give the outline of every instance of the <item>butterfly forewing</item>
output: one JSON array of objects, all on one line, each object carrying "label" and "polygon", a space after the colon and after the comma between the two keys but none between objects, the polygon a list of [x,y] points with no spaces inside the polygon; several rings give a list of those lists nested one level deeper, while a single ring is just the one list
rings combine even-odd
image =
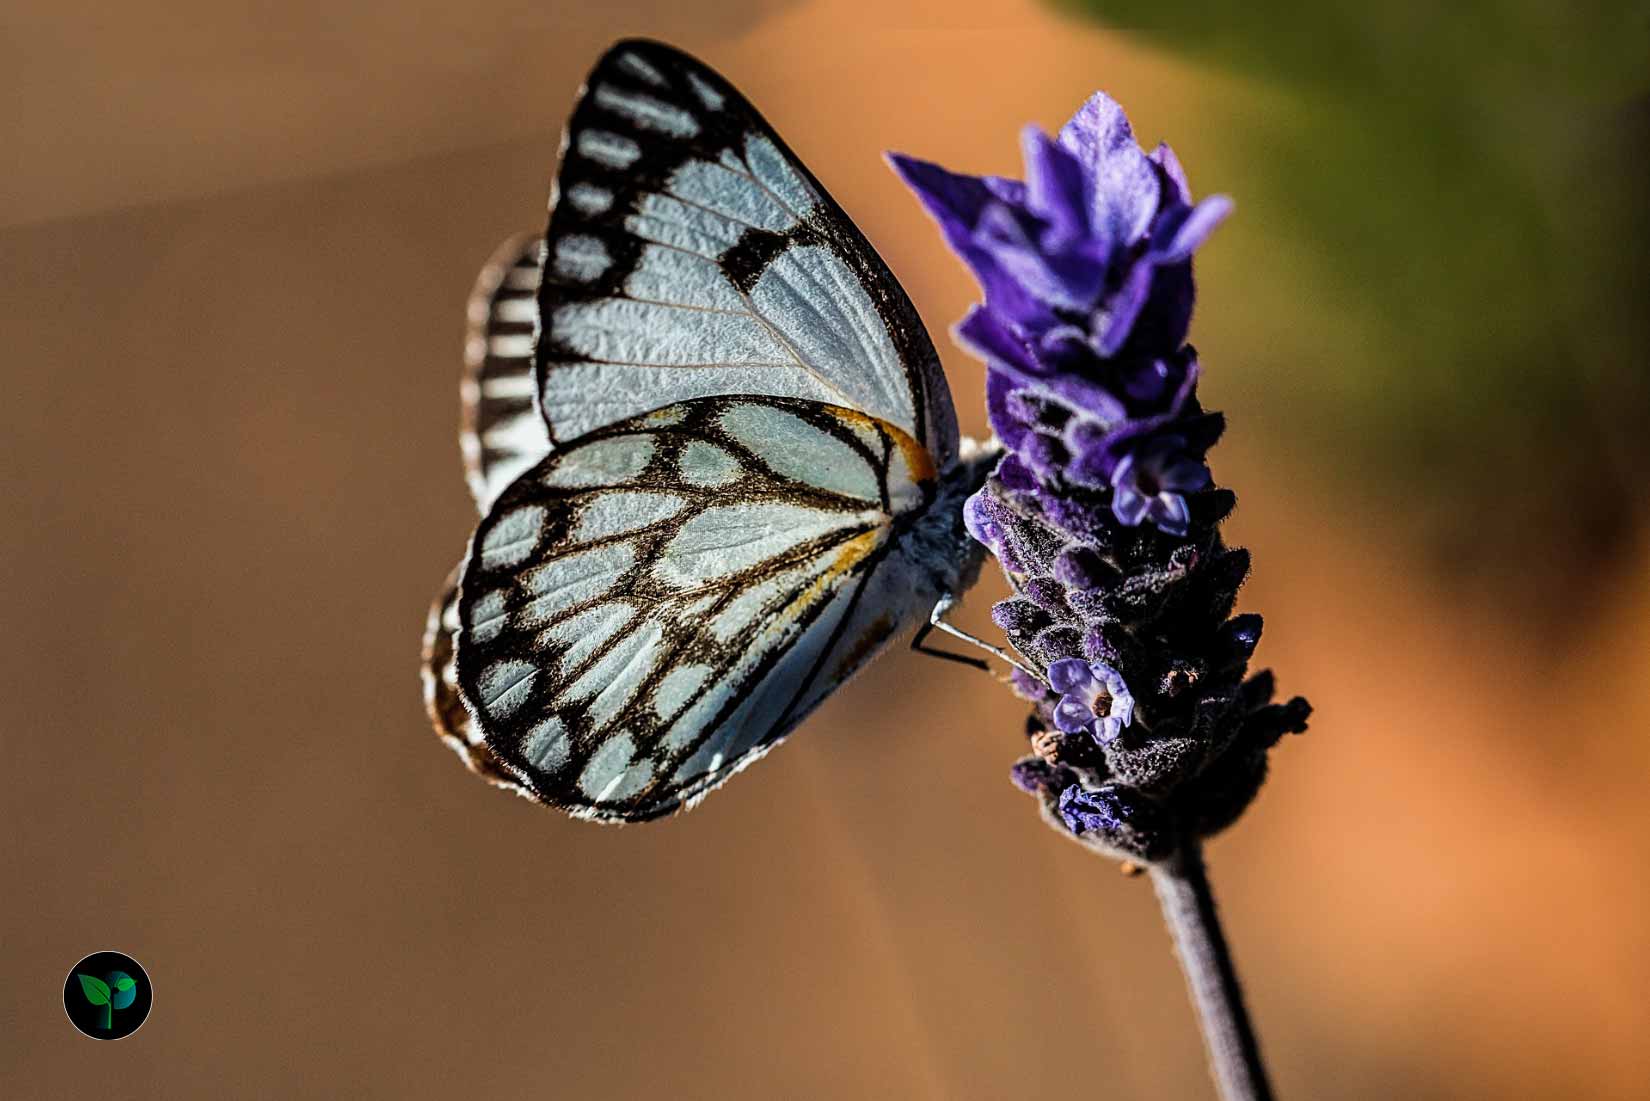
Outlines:
[{"label": "butterfly forewing", "polygon": [[543,459],[502,494],[473,538],[460,589],[457,679],[493,754],[541,799],[585,817],[652,818],[686,804],[765,752],[894,629],[891,612],[868,617],[857,607],[909,517],[923,507],[934,487],[919,446],[897,427],[846,409],[784,399],[696,399],[603,427]]},{"label": "butterfly forewing", "polygon": [[570,123],[550,225],[539,301],[544,330],[535,361],[541,413],[558,443],[664,404],[696,397],[735,394],[790,397],[853,408],[894,425],[923,445],[943,469],[958,449],[954,414],[936,354],[909,300],[863,236],[748,102],[720,76],[685,54],[656,42],[628,41],[615,46],[597,63]]}]

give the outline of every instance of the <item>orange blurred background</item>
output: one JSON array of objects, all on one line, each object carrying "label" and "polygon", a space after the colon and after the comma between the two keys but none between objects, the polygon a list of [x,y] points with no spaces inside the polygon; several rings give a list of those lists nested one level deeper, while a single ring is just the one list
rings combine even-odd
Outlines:
[{"label": "orange blurred background", "polygon": [[[648,33],[695,51],[745,90],[878,245],[937,336],[966,429],[983,434],[982,368],[943,337],[976,290],[879,156],[897,148],[967,171],[1018,174],[1017,131],[1026,120],[1054,128],[1097,86],[1123,102],[1144,142],[1171,139],[1198,192],[1232,191],[1239,209],[1200,258],[1202,396],[1233,425],[1212,465],[1243,503],[1226,531],[1257,563],[1241,603],[1268,621],[1258,660],[1317,706],[1310,734],[1284,741],[1254,810],[1210,849],[1211,870],[1280,1096],[1297,1098],[1644,1097],[1650,1079],[1650,813],[1642,796],[1650,755],[1650,551],[1630,501],[1626,540],[1563,584],[1580,595],[1561,617],[1539,594],[1565,538],[1477,547],[1485,566],[1445,569],[1404,508],[1435,505],[1334,453],[1365,430],[1354,420],[1295,436],[1277,426],[1315,413],[1303,376],[1336,370],[1335,343],[1374,339],[1291,229],[1291,209],[1258,186],[1251,120],[1292,109],[1291,93],[1035,5],[747,1],[696,8],[647,0],[582,5],[258,4],[239,11],[191,0],[165,14],[72,2],[15,5],[0,18],[0,139],[12,154],[0,201],[0,332],[8,360],[2,555],[10,631],[0,672],[6,700],[0,1093],[8,1097],[1210,1097],[1199,1038],[1149,887],[1051,834],[1008,780],[1025,708],[987,676],[902,653],[886,658],[810,720],[796,740],[688,816],[641,828],[596,828],[496,793],[465,773],[428,731],[416,661],[425,607],[475,522],[454,440],[463,300],[479,264],[507,233],[539,226],[560,125],[589,62],[620,33]],[[76,959],[105,947],[132,953],[155,981],[153,1018],[127,1043],[86,1043],[62,1019],[60,984]],[[1002,584],[989,570],[964,619],[983,631]]]}]

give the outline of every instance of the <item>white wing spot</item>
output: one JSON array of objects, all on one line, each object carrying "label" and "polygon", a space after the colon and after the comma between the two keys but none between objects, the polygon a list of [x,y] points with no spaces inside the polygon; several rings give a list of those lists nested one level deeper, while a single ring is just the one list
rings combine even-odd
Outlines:
[{"label": "white wing spot", "polygon": [[598,726],[616,713],[626,700],[637,691],[657,657],[656,647],[663,634],[661,626],[655,622],[647,622],[633,630],[616,644],[561,693],[557,704],[575,703],[597,695],[597,700],[589,705],[590,720]]},{"label": "white wing spot", "polygon": [[635,550],[629,543],[614,543],[553,559],[524,573],[523,578],[533,597],[524,608],[524,625],[537,625],[553,620],[566,608],[600,596],[615,584],[620,576],[635,564]]},{"label": "white wing spot", "polygon": [[810,576],[817,574],[828,561],[830,556],[828,551],[822,558],[801,567],[785,571],[745,590],[727,604],[708,624],[710,632],[717,641],[725,644],[759,617],[780,597],[794,594],[806,586]]},{"label": "white wing spot", "polygon": [[522,752],[528,761],[542,772],[557,772],[567,761],[570,755],[570,741],[560,717],[553,716],[537,723],[529,731],[524,741]]},{"label": "white wing spot", "polygon": [[644,528],[676,515],[687,504],[683,498],[663,493],[630,491],[612,491],[596,495],[582,505],[578,524],[573,535],[575,540],[592,541]]},{"label": "white wing spot", "polygon": [[656,622],[650,622],[638,628],[590,671],[581,681],[600,671],[608,682],[588,705],[588,718],[598,728],[613,720],[649,682],[651,674],[661,655],[662,626]]},{"label": "white wing spot", "polygon": [[709,111],[720,111],[725,103],[725,97],[695,73],[689,72],[687,76],[688,83],[695,94]]},{"label": "white wing spot", "polygon": [[476,643],[486,643],[497,637],[503,630],[507,617],[505,610],[506,589],[495,589],[485,594],[474,602],[470,612],[469,639]]},{"label": "white wing spot", "polygon": [[741,226],[715,213],[686,203],[675,197],[659,193],[647,193],[637,201],[636,212],[626,217],[626,229],[646,240],[686,250],[708,261],[736,243],[740,235]]},{"label": "white wing spot", "polygon": [[629,74],[657,87],[666,87],[666,82],[662,74],[642,57],[634,53],[627,52],[616,57],[616,65]]},{"label": "white wing spot", "polygon": [[511,510],[491,527],[483,539],[480,551],[481,562],[486,568],[493,569],[515,566],[526,559],[536,547],[542,528],[545,511],[542,506],[528,505]]},{"label": "white wing spot", "polygon": [[667,720],[680,710],[713,672],[712,666],[705,664],[692,664],[673,668],[660,679],[654,694],[653,704],[656,715],[662,720]]},{"label": "white wing spot", "polygon": [[654,772],[654,763],[646,757],[632,761],[634,741],[628,732],[615,736],[603,745],[590,760],[579,780],[580,788],[595,802],[621,801],[630,797],[647,785]]},{"label": "white wing spot", "polygon": [[[770,331],[750,315],[709,312],[696,307],[613,298],[558,306],[552,325],[561,340],[574,352],[599,361],[590,368],[622,375],[624,368],[644,365],[689,367],[704,364],[708,356],[727,366],[792,366],[791,356]],[[650,403],[648,389],[665,389],[674,401],[681,388],[656,373],[638,388],[636,382],[605,381],[588,384],[581,395],[587,403],[591,393],[608,392],[630,404]],[[788,379],[781,375],[777,381],[781,385]]]},{"label": "white wing spot", "polygon": [[605,245],[600,239],[582,234],[571,234],[558,240],[555,247],[554,271],[560,276],[582,282],[590,282],[600,277],[611,265],[612,261]]},{"label": "white wing spot", "polygon": [[478,686],[485,709],[495,718],[509,718],[527,699],[531,684],[539,670],[529,662],[517,659],[497,661],[487,668],[479,679]]},{"label": "white wing spot", "polygon": [[505,323],[536,323],[538,316],[537,301],[531,297],[518,297],[516,298],[502,298],[494,303],[491,313],[495,321]]},{"label": "white wing spot", "polygon": [[687,111],[646,94],[624,91],[610,85],[600,85],[595,89],[594,100],[598,106],[621,115],[641,128],[664,133],[677,138],[692,138],[699,133],[699,125],[692,115]]},{"label": "white wing spot", "polygon": [[544,631],[540,637],[542,643],[567,646],[559,662],[560,673],[567,677],[593,653],[634,617],[636,611],[630,605],[619,603],[608,603],[594,607],[569,618]]},{"label": "white wing spot", "polygon": [[534,350],[535,337],[531,334],[495,334],[488,339],[487,350],[493,356],[503,358],[521,358],[531,356]]},{"label": "white wing spot", "polygon": [[579,778],[579,785],[586,795],[597,802],[610,796],[622,781],[635,748],[633,739],[629,733],[620,733],[609,739],[599,748],[587,763]]},{"label": "white wing spot", "polygon": [[743,472],[739,462],[724,449],[700,440],[692,440],[684,447],[679,458],[679,469],[682,480],[689,484],[702,487],[714,487],[724,485],[740,477]]},{"label": "white wing spot", "polygon": [[881,496],[876,470],[848,443],[812,425],[792,413],[766,404],[740,403],[721,413],[719,423],[732,437],[757,454],[768,467],[781,476],[818,488],[871,502],[880,502]]},{"label": "white wing spot", "polygon": [[765,502],[734,504],[709,508],[684,523],[653,565],[654,574],[668,584],[681,588],[694,587],[758,564],[807,541],[855,527],[877,527],[887,522],[881,511],[851,512]]},{"label": "white wing spot", "polygon": [[689,707],[671,726],[661,743],[661,749],[672,752],[683,749],[702,733],[726,701],[731,691],[738,687],[737,681],[725,680],[710,689]]},{"label": "white wing spot", "polygon": [[650,437],[638,435],[626,435],[596,441],[562,454],[559,462],[542,479],[546,487],[569,488],[588,488],[614,484],[633,478],[642,472],[651,460],[655,444]]},{"label": "white wing spot", "polygon": [[617,169],[627,168],[642,155],[639,145],[628,137],[602,130],[586,129],[577,136],[576,147],[579,153],[606,166]]},{"label": "white wing spot", "polygon": [[566,194],[566,199],[574,208],[587,215],[595,215],[603,213],[610,209],[614,198],[613,193],[605,188],[581,181],[572,185]]}]

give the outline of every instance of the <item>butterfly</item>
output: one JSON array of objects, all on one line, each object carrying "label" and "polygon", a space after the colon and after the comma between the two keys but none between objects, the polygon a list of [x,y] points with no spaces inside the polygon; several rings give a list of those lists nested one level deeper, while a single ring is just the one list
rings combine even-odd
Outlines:
[{"label": "butterfly", "polygon": [[546,235],[509,240],[483,269],[470,303],[461,440],[468,482],[483,517],[430,614],[424,653],[425,700],[438,733],[485,779],[581,818],[639,822],[688,807],[779,743],[821,701],[908,627],[944,624],[940,614],[977,575],[984,551],[963,529],[960,506],[995,464],[997,449],[962,439],[937,353],[908,297],[862,234],[739,91],[701,62],[660,42],[624,40],[597,61],[568,124]]}]

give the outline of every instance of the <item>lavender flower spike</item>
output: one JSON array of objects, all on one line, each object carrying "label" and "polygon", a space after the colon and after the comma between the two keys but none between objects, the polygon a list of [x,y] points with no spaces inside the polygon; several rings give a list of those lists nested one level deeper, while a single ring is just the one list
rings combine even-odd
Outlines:
[{"label": "lavender flower spike", "polygon": [[1233,823],[1260,790],[1270,749],[1287,733],[1304,731],[1311,708],[1303,698],[1275,704],[1273,674],[1247,670],[1262,627],[1259,615],[1232,615],[1237,592],[1249,570],[1248,552],[1224,545],[1218,526],[1235,505],[1234,494],[1215,485],[1206,460],[1225,423],[1198,403],[1199,359],[1186,341],[1194,299],[1192,256],[1232,207],[1223,196],[1194,202],[1182,167],[1166,145],[1144,153],[1117,103],[1097,92],[1052,139],[1033,127],[1022,134],[1025,180],[968,176],[896,153],[889,158],[978,281],[985,298],[958,323],[956,337],[987,362],[987,415],[1007,453],[963,511],[968,532],[992,551],[1015,593],[994,607],[993,619],[1041,677],[1017,670],[1012,684],[1036,708],[1028,725],[1031,753],[1013,767],[1014,784],[1035,797],[1050,827],[1094,850],[1149,867],[1194,987],[1223,1097],[1267,1097],[1265,1080],[1202,871],[1201,840]]},{"label": "lavender flower spike", "polygon": [[[1185,342],[1194,298],[1191,256],[1232,208],[1223,196],[1194,202],[1181,164],[1165,144],[1148,154],[1137,145],[1120,106],[1097,92],[1052,139],[1032,126],[1022,136],[1026,180],[963,175],[901,154],[889,158],[981,284],[985,299],[958,325],[958,337],[987,360],[987,412],[1008,454],[964,510],[968,531],[994,553],[1016,593],[993,610],[1010,641],[1045,678],[1018,677],[1016,684],[1036,705],[1038,757],[1050,768],[1022,768],[1015,775],[1039,794],[1048,818],[1091,846],[1140,862],[1163,859],[1179,837],[1202,838],[1232,822],[1258,790],[1267,751],[1285,732],[1303,730],[1309,707],[1303,699],[1273,705],[1271,674],[1247,675],[1248,658],[1260,634],[1259,616],[1231,617],[1237,589],[1248,572],[1248,553],[1224,545],[1217,528],[1236,498],[1214,484],[1205,459],[1225,423],[1198,403],[1198,358]],[[1074,819],[1062,809],[1103,788],[1118,813]],[[1170,822],[1172,828],[1145,830],[1107,827],[1125,821]]]}]

